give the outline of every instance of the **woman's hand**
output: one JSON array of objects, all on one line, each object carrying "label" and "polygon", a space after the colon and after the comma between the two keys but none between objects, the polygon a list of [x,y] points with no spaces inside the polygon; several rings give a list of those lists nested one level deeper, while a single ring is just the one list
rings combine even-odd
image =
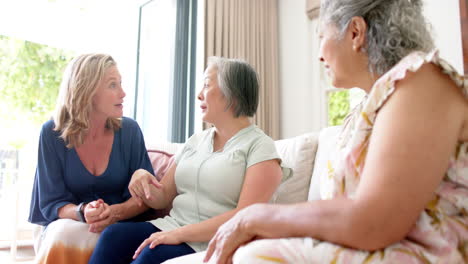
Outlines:
[{"label": "woman's hand", "polygon": [[113,205],[109,206],[109,205],[103,202],[100,206],[102,208],[102,212],[99,216],[98,220],[95,221],[91,223],[89,223],[89,230],[90,232],[99,233],[103,231],[106,227],[118,221],[118,220],[120,216],[117,209],[116,208],[117,205]]},{"label": "woman's hand", "polygon": [[257,204],[248,207],[240,211],[232,218],[221,226],[211,240],[208,246],[204,262],[208,262],[212,256],[216,259],[214,263],[232,263],[232,257],[237,248],[251,241],[256,238],[255,234],[248,230],[249,222],[258,210],[262,210],[263,204]]},{"label": "woman's hand", "polygon": [[135,252],[133,259],[136,259],[141,252],[145,247],[149,245],[149,248],[152,249],[158,245],[162,244],[173,245],[177,245],[182,243],[184,241],[181,241],[178,237],[179,232],[178,229],[174,229],[176,230],[166,231],[162,231],[153,233],[150,237],[143,241],[143,242],[138,248]]},{"label": "woman's hand", "polygon": [[143,204],[143,199],[151,200],[152,198],[150,189],[150,185],[152,185],[159,189],[163,187],[159,182],[152,174],[147,171],[143,169],[138,169],[140,170],[135,171],[132,177],[128,187],[131,195],[136,199],[140,206]]},{"label": "woman's hand", "polygon": [[86,221],[89,225],[89,231],[91,232],[98,233],[102,231],[106,227],[116,222],[118,218],[118,214],[112,205],[111,207],[101,199],[97,200],[89,203],[85,206],[84,213]]},{"label": "woman's hand", "polygon": [[101,220],[101,215],[105,210],[104,202],[102,199],[98,199],[98,200],[90,202],[91,203],[86,204],[84,210],[83,210],[86,222],[86,223],[90,224],[97,221]]}]

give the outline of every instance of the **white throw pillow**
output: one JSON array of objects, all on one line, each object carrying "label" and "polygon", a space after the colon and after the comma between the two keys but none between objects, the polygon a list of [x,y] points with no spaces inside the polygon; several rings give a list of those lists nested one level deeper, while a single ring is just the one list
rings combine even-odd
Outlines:
[{"label": "white throw pillow", "polygon": [[317,152],[315,157],[313,173],[311,178],[309,191],[308,196],[309,201],[321,199],[320,190],[321,178],[327,176],[327,162],[330,158],[332,148],[333,148],[337,141],[339,134],[341,130],[341,126],[335,126],[331,127],[328,127],[321,130],[318,139],[318,147]]},{"label": "white throw pillow", "polygon": [[317,148],[318,132],[313,133],[308,133],[292,138],[275,141],[275,144],[279,155],[282,160],[282,166],[288,168],[292,169],[288,178],[287,178],[282,182],[273,196],[271,201],[275,203],[292,203],[303,202],[307,200],[308,193],[313,166],[313,162]]}]

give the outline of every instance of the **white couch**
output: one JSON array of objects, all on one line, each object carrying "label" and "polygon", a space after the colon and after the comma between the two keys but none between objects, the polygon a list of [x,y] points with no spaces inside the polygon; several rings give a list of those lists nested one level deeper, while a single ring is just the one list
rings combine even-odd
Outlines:
[{"label": "white couch", "polygon": [[[271,203],[290,203],[303,202],[309,200],[320,199],[320,192],[319,188],[321,175],[326,175],[323,170],[326,170],[326,160],[328,156],[328,150],[336,137],[339,127],[332,127],[323,129],[319,132],[308,133],[296,137],[275,141],[276,147],[279,154],[285,167],[292,169],[292,173],[281,184],[271,199]],[[154,143],[147,146],[149,156],[154,168],[156,176],[161,179],[166,171],[173,162],[172,157],[184,144],[166,143]],[[168,263],[201,263],[202,253],[198,255],[182,259],[178,258]],[[153,217],[160,217],[165,215],[169,212],[170,208],[158,210]],[[38,225],[35,229],[36,237],[40,234],[42,227]]]},{"label": "white couch", "polygon": [[[314,161],[317,149],[319,133],[315,132],[306,134],[292,138],[275,141],[276,148],[282,160],[282,166],[291,169],[291,173],[284,169],[286,178],[281,184],[271,200],[274,203],[290,203],[306,201],[308,197],[310,182],[314,166]],[[147,146],[149,156],[158,179],[162,178],[168,168],[173,162],[171,158],[184,144],[170,143],[158,143]]]},{"label": "white couch", "polygon": [[[336,126],[323,129],[319,132],[308,133],[296,137],[275,141],[276,147],[284,166],[292,169],[292,175],[283,181],[273,196],[271,203],[294,203],[320,199],[320,184],[321,178],[326,176],[326,161],[329,157],[330,149],[336,141],[340,127]],[[165,143],[163,144],[154,144],[148,147],[149,154],[155,168],[155,172],[160,177],[164,173],[167,166],[160,169],[157,161],[161,155],[166,155],[166,159],[176,152],[183,144],[177,144]],[[168,263],[202,263],[203,254],[194,254],[196,255],[178,258],[165,262]]]}]

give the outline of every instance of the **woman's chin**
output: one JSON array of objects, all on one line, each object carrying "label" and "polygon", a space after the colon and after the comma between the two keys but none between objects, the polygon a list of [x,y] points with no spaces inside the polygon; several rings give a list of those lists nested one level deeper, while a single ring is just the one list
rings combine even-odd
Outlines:
[{"label": "woman's chin", "polygon": [[342,81],[339,81],[335,79],[333,79],[331,83],[333,87],[340,89],[345,89],[354,88],[354,86],[350,86],[350,85]]},{"label": "woman's chin", "polygon": [[123,116],[123,111],[119,111],[119,112],[114,113],[109,117],[114,118],[122,118]]},{"label": "woman's chin", "polygon": [[202,121],[206,123],[210,123],[210,122],[206,117],[204,114],[201,119],[202,119]]}]

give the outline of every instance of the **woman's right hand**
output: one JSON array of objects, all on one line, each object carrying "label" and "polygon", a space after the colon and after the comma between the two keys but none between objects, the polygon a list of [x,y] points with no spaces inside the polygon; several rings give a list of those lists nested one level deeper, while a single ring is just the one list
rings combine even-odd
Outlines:
[{"label": "woman's right hand", "polygon": [[162,184],[149,172],[143,169],[138,169],[140,170],[135,171],[132,177],[128,187],[131,195],[135,198],[140,205],[142,205],[144,200],[152,200],[151,189],[151,185],[159,189],[162,188]]},{"label": "woman's right hand", "polygon": [[207,263],[211,258],[215,259],[209,262],[212,263],[221,264],[228,263],[232,263],[232,256],[239,247],[257,238],[263,238],[254,230],[249,230],[252,220],[262,219],[260,222],[268,222],[268,216],[272,215],[265,213],[269,210],[274,214],[274,207],[263,204],[255,204],[241,210],[229,220],[220,226],[215,234],[210,241],[203,262]]}]

